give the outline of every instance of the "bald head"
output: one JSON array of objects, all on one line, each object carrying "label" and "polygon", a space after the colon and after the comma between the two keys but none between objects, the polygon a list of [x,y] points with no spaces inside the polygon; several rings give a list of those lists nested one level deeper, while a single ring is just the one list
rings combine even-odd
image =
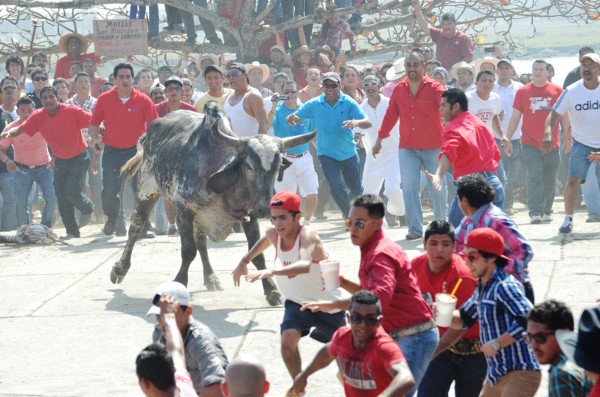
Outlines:
[{"label": "bald head", "polygon": [[221,388],[224,395],[230,397],[262,397],[269,391],[269,383],[266,379],[266,375],[264,367],[257,358],[251,355],[243,354],[230,362],[226,372],[226,378]]}]

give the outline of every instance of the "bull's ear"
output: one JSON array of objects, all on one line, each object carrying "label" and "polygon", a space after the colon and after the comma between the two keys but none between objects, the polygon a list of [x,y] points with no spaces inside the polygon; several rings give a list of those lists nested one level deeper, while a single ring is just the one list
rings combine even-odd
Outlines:
[{"label": "bull's ear", "polygon": [[210,176],[207,183],[207,188],[219,194],[232,187],[236,184],[239,178],[243,161],[242,156],[236,156],[215,173]]}]

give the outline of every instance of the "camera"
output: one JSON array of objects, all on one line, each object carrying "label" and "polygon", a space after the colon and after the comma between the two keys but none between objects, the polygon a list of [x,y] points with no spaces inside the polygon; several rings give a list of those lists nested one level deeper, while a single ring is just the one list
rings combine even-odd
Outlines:
[{"label": "camera", "polygon": [[237,58],[237,57],[236,53],[224,53],[223,56],[224,61],[227,62],[235,61]]},{"label": "camera", "polygon": [[495,47],[491,46],[493,47],[485,47],[484,50],[485,53],[491,53],[495,52]]},{"label": "camera", "polygon": [[279,101],[289,100],[289,95],[280,95],[278,98]]}]

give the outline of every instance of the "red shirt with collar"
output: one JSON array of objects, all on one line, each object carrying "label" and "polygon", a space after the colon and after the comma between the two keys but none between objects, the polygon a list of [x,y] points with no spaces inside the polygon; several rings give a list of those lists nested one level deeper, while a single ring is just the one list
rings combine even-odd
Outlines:
[{"label": "red shirt with collar", "polygon": [[49,115],[45,108],[35,110],[27,120],[19,127],[21,131],[33,137],[38,132],[40,132],[55,156],[60,159],[66,160],[74,157],[80,154],[88,148],[81,129],[88,128],[90,120],[91,113],[75,106],[67,105],[60,103],[58,112],[54,116]]},{"label": "red shirt with collar", "polygon": [[444,127],[443,134],[443,141],[441,149],[440,156],[445,154],[454,168],[453,175],[455,179],[465,175],[478,172],[491,171],[496,172],[501,156],[492,133],[482,121],[470,113],[466,111],[460,113]]},{"label": "red shirt with collar", "polygon": [[421,295],[415,273],[405,253],[401,247],[385,236],[382,230],[378,230],[360,247],[361,253],[359,272],[360,288],[370,291],[378,297],[381,303],[383,317],[381,325],[388,332],[416,325],[432,319],[431,309]]},{"label": "red shirt with collar", "polygon": [[[171,112],[169,109],[168,104],[168,100],[166,100],[156,105],[156,109],[159,117],[164,117]],[[182,101],[180,101],[180,108],[177,110],[187,110],[191,111],[196,112],[196,108],[192,105],[186,102]]]},{"label": "red shirt with collar", "polygon": [[440,112],[441,96],[445,89],[442,85],[424,74],[422,81],[417,90],[416,95],[412,95],[409,85],[409,81],[406,77],[395,87],[390,98],[390,102],[381,126],[378,132],[378,136],[383,139],[389,137],[392,129],[400,118],[400,125],[399,129],[400,137],[399,147],[403,149],[434,150],[440,147],[442,140],[442,125]]},{"label": "red shirt with collar", "polygon": [[436,45],[436,59],[441,63],[443,67],[450,71],[453,65],[459,62],[465,58],[472,57],[474,49],[470,37],[461,31],[457,30],[455,36],[448,38],[443,34],[443,30],[439,28],[431,27],[429,31],[431,39]]},{"label": "red shirt with collar", "polygon": [[151,99],[146,95],[137,90],[133,89],[132,93],[127,102],[123,103],[117,92],[116,87],[100,95],[90,121],[90,125],[99,126],[102,121],[106,129],[102,139],[105,144],[113,148],[124,149],[134,147],[137,143],[140,136],[144,134],[151,122],[158,117],[156,109]]},{"label": "red shirt with collar", "polygon": [[88,53],[80,55],[77,59],[74,59],[68,54],[60,58],[57,62],[55,68],[54,79],[61,78],[67,79],[71,78],[70,73],[70,66],[72,62],[76,61],[82,63],[87,59],[92,59],[97,64],[102,60],[94,54],[96,53]]},{"label": "red shirt with collar", "polygon": [[[444,270],[436,274],[429,271],[427,254],[423,254],[410,261],[416,275],[421,293],[426,301],[431,305],[435,300],[435,295],[442,292],[450,294],[458,282],[459,278],[463,279],[455,294],[457,301],[456,309],[459,309],[465,301],[469,299],[473,293],[477,285],[477,281],[473,278],[463,259],[458,254],[452,254],[451,262]],[[479,338],[479,324],[477,321],[465,334],[462,339],[475,339]],[[445,327],[438,327],[441,336],[448,329]]]}]

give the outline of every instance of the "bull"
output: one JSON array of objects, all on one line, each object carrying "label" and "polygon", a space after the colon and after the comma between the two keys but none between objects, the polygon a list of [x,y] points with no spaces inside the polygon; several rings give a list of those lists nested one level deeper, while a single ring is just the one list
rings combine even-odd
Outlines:
[{"label": "bull", "polygon": [[[151,123],[146,134],[140,139],[141,151],[124,166],[122,171],[124,176],[138,178],[135,207],[128,233],[128,239],[122,255],[113,267],[110,275],[111,283],[121,283],[130,268],[133,248],[156,202],[161,195],[172,202],[181,239],[181,266],[174,280],[187,286],[189,266],[199,252],[203,266],[204,284],[208,290],[222,290],[221,284],[210,263],[207,250],[207,237],[216,242],[225,240],[235,224],[241,223],[250,249],[261,236],[257,219],[268,215],[269,199],[272,195],[275,177],[282,162],[280,151],[303,144],[314,138],[316,132],[283,139],[262,135],[240,138],[235,135],[225,114],[217,103],[211,101],[205,107],[205,115],[187,111],[176,111]],[[280,305],[282,297],[273,280],[269,278],[263,280],[263,288],[269,305]],[[252,260],[257,269],[265,269],[265,256],[261,255]]]}]

